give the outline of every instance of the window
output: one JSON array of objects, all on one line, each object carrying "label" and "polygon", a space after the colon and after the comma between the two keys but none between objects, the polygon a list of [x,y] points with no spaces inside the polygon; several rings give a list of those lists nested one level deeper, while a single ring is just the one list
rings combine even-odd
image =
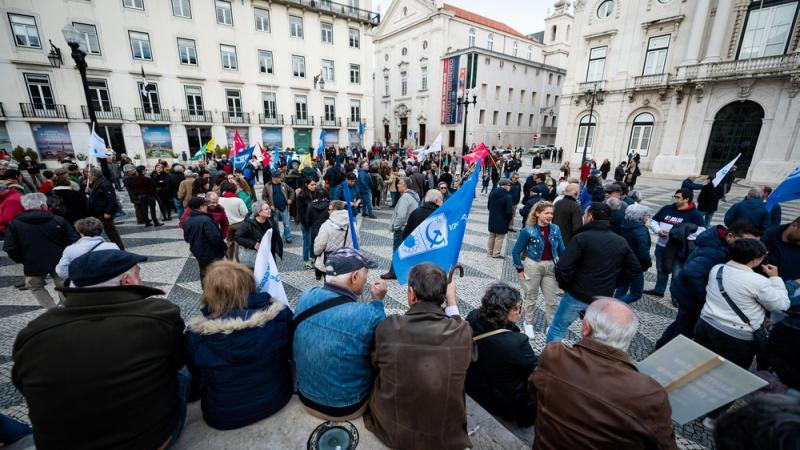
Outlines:
[{"label": "window", "polygon": [[351,122],[360,123],[361,121],[361,104],[360,100],[351,100],[350,105],[350,116]]},{"label": "window", "polygon": [[511,102],[513,97],[513,93],[514,89],[513,88],[509,88],[508,91],[508,100],[506,100],[510,103]]},{"label": "window", "polygon": [[512,47],[512,56],[514,56],[516,57],[518,53],[518,41],[514,41]]},{"label": "window", "polygon": [[360,33],[358,29],[350,28],[349,31],[349,47],[354,48],[360,48]]},{"label": "window", "polygon": [[143,93],[143,83],[141,81],[137,83],[143,110],[147,114],[159,114],[161,113],[159,96],[157,84],[152,82],[148,82],[149,87],[147,91]]},{"label": "window", "polygon": [[331,82],[335,81],[335,77],[334,62],[333,60],[326,60],[322,59],[322,73],[323,79],[327,82]]},{"label": "window", "polygon": [[390,85],[389,82],[389,77],[390,76],[386,75],[384,77],[384,96],[389,96]]},{"label": "window", "polygon": [[551,127],[556,127],[557,121],[557,116],[553,116],[551,120]]},{"label": "window", "polygon": [[191,13],[190,0],[172,0],[172,10],[173,16],[187,18],[191,18]]},{"label": "window", "polygon": [[536,105],[536,93],[537,92],[533,91],[531,93],[531,103],[532,105]]},{"label": "window", "polygon": [[630,140],[628,154],[632,154],[637,151],[642,156],[646,156],[648,152],[650,143],[652,138],[654,119],[653,115],[649,113],[643,113],[636,116],[633,123]]},{"label": "window", "polygon": [[35,20],[35,18],[31,16],[15,14],[9,14],[9,18],[14,36],[15,44],[19,47],[41,48],[41,44]]},{"label": "window", "polygon": [[190,115],[203,115],[204,111],[202,97],[202,92],[200,87],[192,86],[185,86],[185,92],[187,108]]},{"label": "window", "polygon": [[587,82],[600,81],[603,79],[604,66],[607,53],[607,46],[603,46],[590,49],[586,80]]},{"label": "window", "polygon": [[769,6],[764,6],[762,2],[753,2],[746,19],[746,24],[737,59],[744,59],[780,55],[786,52],[788,45],[794,18],[796,14],[798,1]]},{"label": "window", "polygon": [[528,127],[532,127],[533,126],[534,114],[529,114]]},{"label": "window", "polygon": [[195,41],[190,39],[178,38],[177,42],[179,53],[179,57],[181,64],[190,65],[197,65],[197,54],[196,50]]},{"label": "window", "polygon": [[497,111],[493,111],[492,125],[497,125],[498,117],[499,112]]},{"label": "window", "polygon": [[559,101],[559,97],[560,96],[556,95],[554,96],[554,100],[553,104],[554,106],[558,105]]},{"label": "window", "polygon": [[557,33],[557,26],[555,25],[554,24],[551,28],[551,35],[550,39],[551,41],[555,41]]},{"label": "window", "polygon": [[111,111],[111,102],[106,80],[102,79],[94,79],[88,78],[87,82],[89,90],[89,98],[94,110],[98,112],[107,112]]},{"label": "window", "polygon": [[270,74],[274,74],[273,56],[271,51],[263,50],[258,50],[258,54],[259,68],[260,73]]},{"label": "window", "polygon": [[553,74],[551,73],[549,74],[548,75],[548,84],[552,84],[553,78]]},{"label": "window", "polygon": [[643,75],[652,75],[664,73],[665,64],[667,56],[670,39],[670,35],[663,35],[665,36],[651,37],[649,40],[644,64]]},{"label": "window", "polygon": [[101,54],[98,34],[95,26],[93,25],[73,22],[73,26],[79,31],[84,42],[83,42],[87,50],[87,53],[92,54],[99,55]]},{"label": "window", "polygon": [[308,116],[307,109],[307,100],[306,96],[302,95],[295,95],[295,114],[297,119],[302,120],[307,120]]},{"label": "window", "polygon": [[43,74],[24,74],[25,79],[31,103],[35,109],[55,109],[55,104],[52,89],[47,75]]},{"label": "window", "polygon": [[228,114],[232,117],[242,117],[242,103],[241,94],[239,90],[229,89],[225,90],[227,110]]},{"label": "window", "polygon": [[238,66],[237,55],[235,46],[224,45],[220,45],[220,49],[221,55],[222,66],[224,69],[237,70]]},{"label": "window", "polygon": [[426,66],[422,66],[421,69],[421,86],[420,90],[424,90],[423,91],[428,89],[428,71]]},{"label": "window", "polygon": [[275,119],[277,115],[276,102],[276,94],[272,92],[262,92],[262,98],[264,117],[268,119]]},{"label": "window", "polygon": [[493,40],[494,42],[493,34],[489,34],[487,38],[487,49],[491,51],[492,49],[493,51]]},{"label": "window", "polygon": [[321,22],[321,38],[322,42],[327,43],[333,43],[333,27],[331,23]]},{"label": "window", "polygon": [[352,64],[350,64],[350,83],[355,84],[360,84],[360,65]]},{"label": "window", "polygon": [[532,59],[532,47],[530,44],[527,48],[527,59],[530,60]]},{"label": "window", "polygon": [[597,16],[602,19],[602,18],[606,18],[612,15],[614,11],[614,3],[612,0],[608,0],[601,3],[597,11]]},{"label": "window", "polygon": [[408,82],[407,72],[403,70],[400,74],[401,80],[401,96],[407,96]]},{"label": "window", "polygon": [[123,6],[126,8],[136,9],[143,10],[144,8],[144,0],[123,0]]},{"label": "window", "polygon": [[305,58],[302,56],[292,55],[292,64],[293,76],[296,77],[305,78]]},{"label": "window", "polygon": [[302,38],[304,37],[303,32],[303,21],[301,17],[295,16],[289,16],[290,32],[291,37]]},{"label": "window", "polygon": [[133,59],[142,60],[153,60],[152,56],[149,38],[149,34],[140,32],[129,31],[129,36]]},{"label": "window", "polygon": [[215,0],[216,20],[218,24],[228,25],[233,26],[233,19],[231,5],[230,1],[222,0]]},{"label": "window", "polygon": [[256,31],[266,32],[270,32],[270,18],[269,11],[264,9],[258,8],[254,8],[255,27]]},{"label": "window", "polygon": [[479,123],[481,126],[484,122],[485,114],[485,110],[481,109],[480,111],[479,109]]},{"label": "window", "polygon": [[407,48],[405,47],[404,46],[401,50],[401,54],[402,56],[406,56],[407,54]]},{"label": "window", "polygon": [[468,47],[474,47],[476,42],[476,32],[474,28],[470,28],[469,30],[468,41]]},{"label": "window", "polygon": [[591,152],[596,124],[596,118],[587,114],[580,119],[577,142],[576,143],[576,153],[582,153],[585,145],[587,154],[590,154]]},{"label": "window", "polygon": [[526,90],[522,89],[520,92],[520,103],[523,104],[524,102],[525,97],[526,93]]},{"label": "window", "polygon": [[496,85],[495,88],[495,100],[500,100],[500,93],[501,87]]},{"label": "window", "polygon": [[511,112],[507,112],[505,118],[505,126],[509,126],[510,122],[511,114]]},{"label": "window", "polygon": [[551,94],[546,94],[546,97],[545,106],[548,107],[550,106],[550,102]]},{"label": "window", "polygon": [[335,121],[335,98],[331,97],[324,97],[324,117],[325,121]]},{"label": "window", "polygon": [[522,122],[523,114],[521,113],[518,114],[517,123],[517,127],[521,127],[522,126]]}]

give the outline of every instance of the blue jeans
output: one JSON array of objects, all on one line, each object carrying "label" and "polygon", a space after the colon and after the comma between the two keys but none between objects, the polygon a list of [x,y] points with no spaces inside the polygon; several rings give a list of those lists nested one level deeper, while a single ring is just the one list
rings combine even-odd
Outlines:
[{"label": "blue jeans", "polygon": [[180,218],[183,214],[185,208],[184,207],[182,203],[177,197],[173,197],[173,203],[175,207],[178,218]]},{"label": "blue jeans", "polygon": [[275,209],[276,221],[279,222],[283,222],[284,228],[284,241],[288,243],[292,242],[291,221],[289,209],[288,206],[282,211]]},{"label": "blue jeans", "polygon": [[312,254],[311,230],[307,228],[301,224],[300,227],[302,232],[303,242],[303,261],[309,261]]},{"label": "blue jeans", "polygon": [[32,433],[31,427],[24,423],[2,414],[0,414],[0,443],[5,446],[17,441]]},{"label": "blue jeans", "polygon": [[711,222],[715,212],[707,212],[705,213],[704,214],[704,218],[705,228],[710,228]]},{"label": "blue jeans", "polygon": [[361,201],[362,199],[361,210],[364,217],[373,215],[372,202],[372,192],[365,192],[361,194],[362,196]]},{"label": "blue jeans", "polygon": [[670,273],[665,273],[662,272],[662,256],[666,248],[656,245],[655,251],[654,253],[656,262],[657,274],[657,280],[654,288],[653,289],[657,294],[664,295],[668,284],[670,274],[671,273],[674,278],[679,273],[682,268],[682,264],[676,257],[673,261],[673,265]]},{"label": "blue jeans", "polygon": [[[401,245],[403,240],[402,237],[402,230],[398,230],[393,232],[393,237],[392,256],[390,256],[390,259],[393,255],[394,251],[395,250]],[[390,265],[389,273],[394,274],[395,272],[394,273],[393,261]]]},{"label": "blue jeans", "polygon": [[644,277],[642,272],[627,283],[618,286],[614,293],[614,297],[623,302],[629,304],[638,301],[642,296],[644,284]]},{"label": "blue jeans", "polygon": [[575,320],[579,318],[579,314],[587,309],[588,304],[577,299],[565,292],[559,303],[548,331],[546,338],[546,343],[554,341],[561,341],[565,337],[569,327]]},{"label": "blue jeans", "polygon": [[172,448],[180,436],[186,421],[187,415],[187,403],[191,388],[191,374],[185,365],[177,373],[177,382],[179,405],[179,420],[167,446],[167,449]]},{"label": "blue jeans", "polygon": [[400,193],[398,192],[390,192],[391,200],[391,205],[392,209],[396,204],[399,199],[400,195]]}]

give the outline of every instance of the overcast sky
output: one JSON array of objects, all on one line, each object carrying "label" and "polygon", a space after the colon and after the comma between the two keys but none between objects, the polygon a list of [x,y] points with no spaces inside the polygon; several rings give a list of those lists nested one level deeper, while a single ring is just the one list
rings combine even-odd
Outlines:
[{"label": "overcast sky", "polygon": [[[453,5],[490,18],[505,23],[523,34],[530,34],[544,29],[544,21],[548,8],[552,9],[554,1],[550,0],[449,0],[445,2]],[[385,14],[392,0],[377,0],[372,4],[380,5],[381,13]],[[377,5],[373,8],[377,10]]]}]

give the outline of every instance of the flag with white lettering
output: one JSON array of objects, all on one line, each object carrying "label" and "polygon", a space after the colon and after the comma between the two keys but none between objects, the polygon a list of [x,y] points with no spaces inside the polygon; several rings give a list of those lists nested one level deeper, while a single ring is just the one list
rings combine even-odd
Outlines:
[{"label": "flag with white lettering", "polygon": [[254,275],[257,289],[256,292],[268,292],[272,298],[284,304],[288,307],[289,303],[278,269],[271,251],[271,242],[273,229],[269,229],[262,237],[257,254],[254,266]]},{"label": "flag with white lettering", "polygon": [[732,161],[727,164],[717,172],[712,182],[714,187],[718,186],[733,167],[741,155],[740,152]]}]

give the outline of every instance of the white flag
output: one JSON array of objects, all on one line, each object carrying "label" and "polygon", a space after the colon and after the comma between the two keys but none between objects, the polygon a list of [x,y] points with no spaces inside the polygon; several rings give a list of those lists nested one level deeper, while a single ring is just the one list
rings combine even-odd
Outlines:
[{"label": "white flag", "polygon": [[90,152],[92,157],[99,158],[106,158],[107,154],[107,151],[104,140],[95,132],[94,124],[93,124],[91,136],[90,141]]},{"label": "white flag", "polygon": [[421,163],[425,160],[426,150],[424,147],[422,147],[418,149],[413,151],[417,159],[417,161]]},{"label": "white flag", "polygon": [[716,187],[721,183],[724,178],[730,171],[741,155],[740,152],[734,159],[718,171],[715,176],[713,180],[713,186]]},{"label": "white flag", "polygon": [[278,269],[271,251],[271,241],[273,229],[269,229],[264,235],[260,243],[255,262],[254,269],[254,274],[257,292],[268,292],[272,298],[284,304],[289,307],[288,299],[284,289]]},{"label": "white flag", "polygon": [[434,153],[442,150],[442,133],[440,132],[437,137],[426,151],[425,154]]}]

